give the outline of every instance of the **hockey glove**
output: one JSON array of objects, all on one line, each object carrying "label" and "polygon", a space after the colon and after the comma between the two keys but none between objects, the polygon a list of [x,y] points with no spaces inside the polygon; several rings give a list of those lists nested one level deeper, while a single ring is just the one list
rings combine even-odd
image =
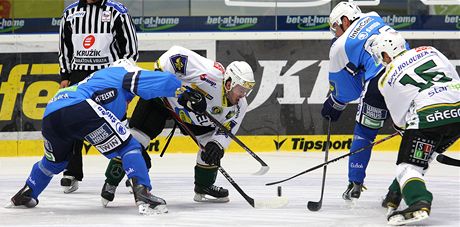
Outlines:
[{"label": "hockey glove", "polygon": [[404,129],[400,127],[399,127],[395,124],[393,124],[393,128],[399,133],[401,137],[404,135]]},{"label": "hockey glove", "polygon": [[199,92],[189,87],[185,87],[186,89],[183,93],[179,94],[178,99],[178,103],[183,106],[186,110],[194,112],[198,114],[203,114],[206,110],[206,106],[207,106],[205,97]]},{"label": "hockey glove", "polygon": [[338,120],[342,112],[346,107],[346,104],[343,104],[338,101],[334,99],[332,95],[331,94],[325,102],[324,101],[323,107],[321,111],[322,116],[325,118],[330,118],[332,122],[334,122]]},{"label": "hockey glove", "polygon": [[222,146],[217,142],[213,141],[209,141],[205,146],[205,150],[201,153],[201,159],[206,163],[210,165],[215,165],[220,166],[220,160],[223,158],[224,154],[224,150]]}]

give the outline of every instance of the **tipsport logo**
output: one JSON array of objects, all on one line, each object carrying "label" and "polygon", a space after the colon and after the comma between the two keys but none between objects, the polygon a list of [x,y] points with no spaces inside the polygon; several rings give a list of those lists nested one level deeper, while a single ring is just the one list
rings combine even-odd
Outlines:
[{"label": "tipsport logo", "polygon": [[321,30],[325,29],[329,27],[328,20],[329,22],[328,16],[287,16],[286,19],[286,24],[297,24],[297,29],[302,30]]},{"label": "tipsport logo", "polygon": [[7,19],[3,18],[1,19],[0,20],[0,33],[4,33],[11,32],[15,30],[17,30],[23,27],[25,23],[25,21],[24,20],[16,19]]},{"label": "tipsport logo", "polygon": [[133,21],[135,25],[138,25],[141,30],[146,32],[153,31],[158,31],[167,30],[177,26],[180,22],[180,18],[178,17],[161,17],[155,16],[157,17],[148,17],[134,18]]},{"label": "tipsport logo", "polygon": [[388,16],[383,16],[382,18],[386,24],[390,26],[395,29],[398,29],[407,28],[411,26],[416,23],[417,19],[417,17],[415,16],[404,16],[390,15],[386,15]]},{"label": "tipsport logo", "polygon": [[208,16],[207,19],[206,24],[209,25],[218,25],[218,29],[221,30],[225,31],[240,30],[246,29],[254,26],[258,23],[258,19],[257,17],[253,17],[231,16]]}]

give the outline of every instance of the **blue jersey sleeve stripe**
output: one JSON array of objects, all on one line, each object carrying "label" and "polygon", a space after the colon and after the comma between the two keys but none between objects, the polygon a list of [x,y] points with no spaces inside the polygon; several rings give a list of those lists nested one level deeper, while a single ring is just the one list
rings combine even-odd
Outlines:
[{"label": "blue jersey sleeve stripe", "polygon": [[133,85],[133,94],[136,94],[137,96],[138,92],[138,85],[141,72],[142,71],[138,71],[138,73],[137,71],[133,77],[134,81],[132,87]]},{"label": "blue jersey sleeve stripe", "polygon": [[123,82],[122,87],[127,90],[128,90],[132,93],[131,85],[133,80],[134,72],[128,72],[130,73],[126,73],[123,79]]}]

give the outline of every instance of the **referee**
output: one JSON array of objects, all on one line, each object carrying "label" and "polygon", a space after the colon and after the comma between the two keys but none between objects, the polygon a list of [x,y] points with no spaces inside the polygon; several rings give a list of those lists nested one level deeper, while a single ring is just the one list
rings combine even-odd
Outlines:
[{"label": "referee", "polygon": [[[81,81],[92,73],[100,69],[107,67],[113,62],[122,58],[130,58],[136,62],[138,58],[138,45],[136,32],[131,18],[126,7],[120,3],[114,1],[102,0],[80,0],[67,7],[64,11],[60,26],[59,59],[61,80],[60,87],[63,88],[73,85]],[[68,165],[61,182],[65,193],[70,193],[78,189],[78,181],[81,181],[83,177],[82,164],[82,151],[83,141],[79,141],[74,144],[73,152],[69,159]]]}]

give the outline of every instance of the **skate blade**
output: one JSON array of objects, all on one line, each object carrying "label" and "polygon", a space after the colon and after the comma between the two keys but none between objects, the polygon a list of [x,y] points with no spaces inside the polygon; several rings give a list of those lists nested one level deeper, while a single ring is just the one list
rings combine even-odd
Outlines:
[{"label": "skate blade", "polygon": [[150,204],[141,204],[137,207],[139,208],[139,213],[142,215],[146,216],[157,215],[161,214],[168,213],[168,209],[167,209],[166,205],[158,205],[154,208],[150,208],[149,205]]},{"label": "skate blade", "polygon": [[67,194],[74,192],[79,188],[77,183],[76,185],[70,186],[62,186],[63,190],[64,193]]},{"label": "skate blade", "polygon": [[11,209],[28,209],[33,207],[28,207],[24,205],[16,205],[11,201],[8,202],[8,203],[4,205],[4,208]]},{"label": "skate blade", "polygon": [[200,194],[196,193],[194,197],[194,201],[199,202],[216,203],[225,203],[229,202],[229,198],[227,197],[218,198],[214,197],[204,194]]},{"label": "skate blade", "polygon": [[345,200],[345,202],[351,210],[352,209],[353,209],[357,207],[358,203],[358,199],[356,198],[350,198],[352,199],[347,200],[349,199]]},{"label": "skate blade", "polygon": [[102,197],[101,198],[101,203],[104,208],[106,208],[109,202],[112,202]]},{"label": "skate blade", "polygon": [[396,209],[393,207],[387,207],[387,211],[386,215],[387,217],[391,215]]},{"label": "skate blade", "polygon": [[402,214],[400,214],[396,215],[390,218],[387,224],[395,226],[398,226],[412,223],[420,221],[428,218],[429,216],[429,214],[425,211],[417,211],[413,212],[413,218],[407,219],[406,220]]},{"label": "skate blade", "polygon": [[15,208],[16,207],[12,201],[9,201],[8,203],[4,205],[4,208]]}]

